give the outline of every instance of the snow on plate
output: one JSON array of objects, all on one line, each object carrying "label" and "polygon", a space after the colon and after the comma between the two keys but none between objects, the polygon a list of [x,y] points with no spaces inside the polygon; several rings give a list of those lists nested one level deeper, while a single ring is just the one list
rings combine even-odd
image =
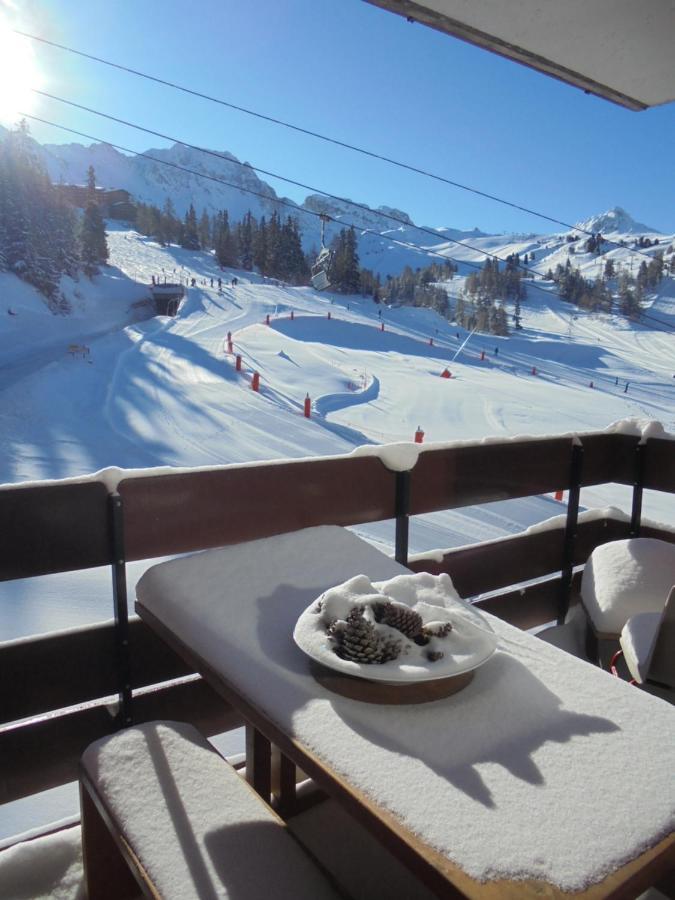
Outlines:
[{"label": "snow on plate", "polygon": [[[448,575],[419,574],[400,575],[383,582],[371,582],[366,575],[358,575],[326,591],[300,615],[293,636],[296,643],[310,658],[332,669],[367,680],[392,683],[429,681],[454,676],[474,669],[486,662],[495,651],[498,639],[488,623],[477,611],[458,596]],[[354,660],[353,656],[368,657],[373,661]]]}]

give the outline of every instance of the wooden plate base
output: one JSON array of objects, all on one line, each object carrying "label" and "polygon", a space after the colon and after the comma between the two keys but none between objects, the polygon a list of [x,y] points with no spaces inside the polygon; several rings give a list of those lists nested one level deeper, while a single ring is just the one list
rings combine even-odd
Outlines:
[{"label": "wooden plate base", "polygon": [[425,682],[402,682],[391,684],[368,680],[343,674],[327,668],[311,659],[310,666],[312,674],[319,684],[331,691],[347,698],[363,702],[387,705],[400,705],[432,702],[452,695],[462,690],[473,680],[474,670],[454,676]]}]

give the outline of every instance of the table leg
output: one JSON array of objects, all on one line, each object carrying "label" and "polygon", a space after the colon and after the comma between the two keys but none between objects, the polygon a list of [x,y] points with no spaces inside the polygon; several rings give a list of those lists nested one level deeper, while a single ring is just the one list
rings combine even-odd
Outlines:
[{"label": "table leg", "polygon": [[271,763],[272,777],[272,793],[275,809],[284,818],[293,814],[296,800],[296,765],[275,746],[273,746]]},{"label": "table leg", "polygon": [[272,784],[271,777],[271,746],[269,740],[251,725],[246,723],[246,780],[263,799],[268,803],[270,802],[271,788]]}]

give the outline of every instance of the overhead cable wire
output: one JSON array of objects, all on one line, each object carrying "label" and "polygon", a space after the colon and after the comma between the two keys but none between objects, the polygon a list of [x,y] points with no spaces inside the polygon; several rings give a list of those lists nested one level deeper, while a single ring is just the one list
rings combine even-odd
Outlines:
[{"label": "overhead cable wire", "polygon": [[[280,198],[271,199],[268,195],[212,175],[153,156],[146,152],[137,151],[119,144],[104,140],[99,137],[59,124],[31,114],[19,111],[20,116],[111,147],[116,149],[189,174],[227,186],[277,204],[287,207],[296,213],[300,212],[320,219],[323,214],[307,209],[301,208],[291,201]],[[458,264],[462,264],[478,270],[482,270],[482,265],[466,260],[458,260],[444,253],[395,237],[388,236],[389,240],[401,246],[412,249],[425,255],[438,257],[446,262],[450,261]],[[338,224],[353,227],[362,233],[369,234],[379,238],[385,237],[382,233],[376,231],[352,222],[339,220]],[[527,287],[537,290],[549,297],[554,296],[564,300],[556,290],[549,290],[532,281]],[[214,151],[207,151],[229,162],[233,161],[219,155]],[[500,261],[504,261],[492,254],[487,254]],[[674,328],[666,323],[661,323],[667,327]],[[479,249],[478,252],[486,253]],[[437,236],[436,232],[432,233]]]},{"label": "overhead cable wire", "polygon": [[[213,96],[174,82],[50,40],[13,28],[14,33],[29,39],[116,69],[190,95],[234,110],[245,114],[360,154],[465,191],[572,230],[594,237],[595,233],[584,228],[516,203],[411,164],[400,161],[379,153],[321,133]],[[636,248],[629,251],[651,259],[651,256]],[[605,238],[605,242],[616,247],[626,246]]]}]

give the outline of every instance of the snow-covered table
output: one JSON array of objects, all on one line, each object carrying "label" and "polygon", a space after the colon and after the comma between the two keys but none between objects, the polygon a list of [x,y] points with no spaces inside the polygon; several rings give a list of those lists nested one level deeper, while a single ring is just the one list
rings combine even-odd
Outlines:
[{"label": "snow-covered table", "polygon": [[311,674],[309,661],[291,638],[298,615],[327,588],[361,572],[378,581],[407,571],[345,529],[325,526],[201,553],[154,566],[137,584],[138,613],[258,729],[383,841],[440,896],[511,898],[568,896],[567,891],[586,898],[634,896],[675,864],[673,825],[675,806],[675,712],[671,706],[490,616],[501,642],[498,650],[463,691],[446,699],[418,705],[382,706],[358,702],[329,692]]}]

